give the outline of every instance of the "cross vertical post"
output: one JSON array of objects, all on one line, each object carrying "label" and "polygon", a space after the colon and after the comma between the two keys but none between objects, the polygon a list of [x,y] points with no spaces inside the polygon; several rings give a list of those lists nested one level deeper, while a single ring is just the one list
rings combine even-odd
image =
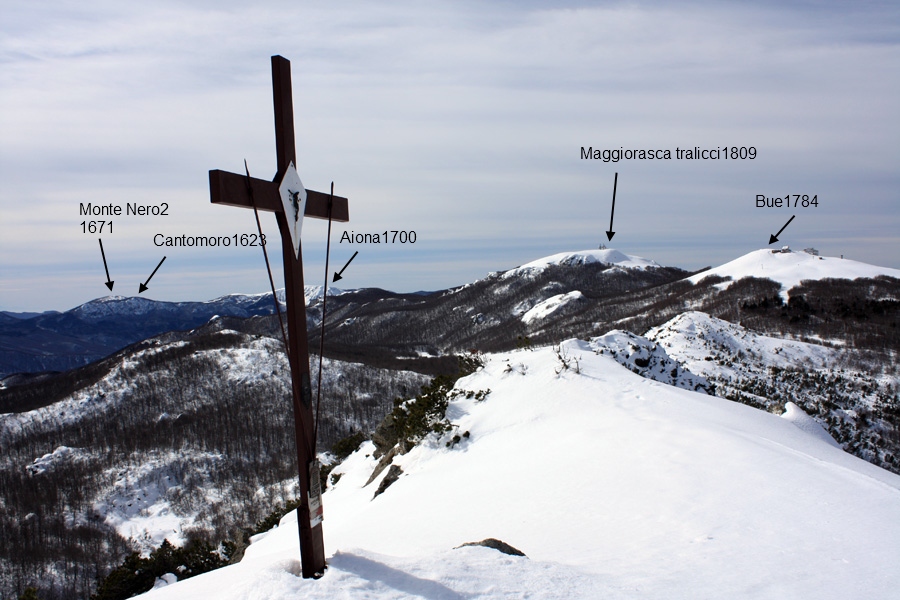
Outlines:
[{"label": "cross vertical post", "polygon": [[[271,60],[275,121],[277,172],[272,182],[217,170],[209,171],[211,203],[274,211],[281,235],[288,325],[288,355],[291,371],[293,410],[301,499],[298,511],[298,522],[303,578],[318,578],[326,568],[321,518],[316,518],[316,506],[310,507],[310,489],[314,491],[314,503],[320,489],[316,454],[315,423],[312,402],[302,258],[302,251],[295,252],[287,219],[279,194],[279,183],[291,164],[296,164],[290,62],[281,56],[273,56]],[[349,220],[347,199],[307,189],[304,216],[344,222]]]},{"label": "cross vertical post", "polygon": [[[310,374],[301,242],[301,256],[295,256],[285,212],[276,212],[276,219],[281,233],[288,323],[289,359],[291,369],[293,408],[301,499],[298,511],[298,521],[301,553],[302,573],[304,578],[321,576],[325,569],[324,542],[321,522],[311,527],[309,497],[311,485],[318,487],[319,483],[310,481],[312,463],[316,460],[316,441],[313,434],[314,422]],[[296,163],[290,62],[279,55],[271,58],[272,71],[277,163],[276,181],[280,181],[290,164]],[[313,474],[319,475],[316,467]]]}]

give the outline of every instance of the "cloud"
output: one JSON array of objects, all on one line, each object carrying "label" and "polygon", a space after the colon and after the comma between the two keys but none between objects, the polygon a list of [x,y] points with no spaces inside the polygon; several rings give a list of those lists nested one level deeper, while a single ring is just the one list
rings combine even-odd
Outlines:
[{"label": "cloud", "polygon": [[[798,215],[792,229],[832,251],[891,266],[900,266],[896,220],[900,88],[899,11],[888,4],[720,3],[571,3],[548,8],[543,3],[374,3],[272,2],[260,6],[234,2],[125,4],[44,2],[10,5],[0,29],[0,209],[4,218],[0,269],[31,268],[36,284],[0,289],[0,308],[63,309],[103,293],[102,279],[73,274],[99,266],[94,235],[80,233],[79,202],[171,204],[171,219],[121,218],[108,242],[126,261],[155,263],[154,234],[229,235],[255,229],[250,212],[209,205],[206,172],[213,167],[240,172],[246,157],[254,176],[269,178],[275,173],[269,56],[278,52],[292,60],[299,168],[306,186],[350,196],[353,230],[415,229],[420,235],[414,248],[361,248],[357,272],[367,284],[400,291],[451,286],[549,253],[594,246],[605,238],[613,173],[619,172],[615,242],[625,251],[686,268],[725,262],[763,242],[782,215],[754,208],[755,194],[819,193],[821,208]],[[248,268],[232,254],[183,250],[166,263],[171,290],[162,270],[153,281],[175,299],[202,299],[258,285],[231,271]],[[751,162],[624,161],[614,164],[580,160],[580,147],[670,148],[756,146],[759,158]],[[324,226],[303,226],[308,270],[322,269]],[[47,280],[60,282],[59,292],[45,289]]]}]

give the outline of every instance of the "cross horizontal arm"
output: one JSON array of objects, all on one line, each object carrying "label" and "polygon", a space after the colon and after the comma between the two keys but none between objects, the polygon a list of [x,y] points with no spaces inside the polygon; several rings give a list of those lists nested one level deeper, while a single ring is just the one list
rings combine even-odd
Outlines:
[{"label": "cross horizontal arm", "polygon": [[[247,188],[247,176],[218,170],[209,170],[209,178],[211,203],[250,208],[254,207]],[[250,181],[257,210],[275,212],[284,212],[277,183],[251,177]],[[307,189],[307,199],[304,217],[328,219],[328,205],[330,194]],[[349,222],[348,199],[334,195],[331,218],[337,222]]]}]

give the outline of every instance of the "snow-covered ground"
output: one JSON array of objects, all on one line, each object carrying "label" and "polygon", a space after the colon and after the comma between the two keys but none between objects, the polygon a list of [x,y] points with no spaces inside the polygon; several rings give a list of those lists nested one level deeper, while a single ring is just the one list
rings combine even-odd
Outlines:
[{"label": "snow-covered ground", "polygon": [[[176,545],[183,545],[186,541],[186,531],[195,526],[198,517],[197,512],[185,513],[173,507],[173,498],[183,492],[183,474],[191,462],[209,465],[224,464],[223,456],[207,453],[192,453],[190,457],[179,457],[176,453],[166,452],[144,457],[140,464],[112,468],[103,477],[112,484],[92,505],[92,514],[108,523],[124,538],[132,541],[143,554],[148,554],[165,540]],[[206,486],[199,486],[203,506],[222,500],[222,492],[208,482]]]},{"label": "snow-covered ground", "polygon": [[896,472],[898,464],[894,457],[900,456],[900,446],[892,432],[896,431],[896,420],[891,417],[898,402],[897,392],[900,388],[900,372],[893,362],[873,362],[860,353],[839,345],[829,346],[761,335],[743,327],[700,312],[693,311],[684,313],[645,333],[648,343],[657,344],[686,370],[703,377],[714,387],[715,395],[775,412],[790,411],[789,403],[793,402],[828,430],[830,436],[855,455]]},{"label": "snow-covered ground", "polygon": [[[900,477],[854,457],[829,444],[790,405],[784,418],[714,397],[673,387],[639,376],[587,342],[568,341],[558,350],[547,348],[488,356],[487,367],[456,383],[461,390],[492,390],[482,402],[462,395],[451,403],[447,417],[471,436],[452,447],[433,437],[393,461],[404,470],[399,480],[373,499],[380,478],[364,486],[375,465],[372,443],[366,443],[333,471],[341,479],[325,493],[325,542],[330,567],[321,581],[301,580],[296,522],[292,515],[250,547],[241,563],[147,593],[146,599],[189,598],[586,598],[697,599],[744,598],[801,599],[892,598],[900,587]],[[453,548],[493,536],[525,552],[527,559],[484,548]],[[561,368],[560,353],[578,367]]]},{"label": "snow-covered ground", "polygon": [[713,394],[713,386],[704,378],[688,370],[668,355],[665,349],[659,344],[644,337],[623,330],[615,330],[591,340],[591,346],[594,351],[603,354],[609,353],[612,358],[633,372],[652,380],[694,391]]},{"label": "snow-covered ground", "polygon": [[522,315],[521,319],[524,323],[528,324],[534,321],[539,321],[554,313],[559,309],[571,303],[580,301],[584,299],[583,293],[576,290],[568,293],[555,295],[545,300],[538,303]]},{"label": "snow-covered ground", "polygon": [[703,312],[690,311],[681,314],[661,326],[651,329],[645,334],[646,338],[663,346],[668,354],[677,360],[693,373],[704,376],[731,379],[752,373],[764,372],[769,367],[786,368],[823,369],[833,368],[841,362],[845,353],[840,350],[821,345],[760,335],[739,325],[713,317]]},{"label": "snow-covered ground", "polygon": [[729,278],[733,280],[719,285],[721,289],[727,288],[731,283],[745,277],[767,278],[782,284],[782,296],[787,300],[787,291],[804,280],[817,280],[827,278],[853,279],[862,278],[873,278],[879,275],[885,275],[900,279],[900,270],[886,267],[882,267],[847,259],[836,257],[816,256],[803,251],[775,252],[771,249],[761,249],[749,253],[723,265],[686,278],[693,283],[697,283],[706,277],[713,275]]}]

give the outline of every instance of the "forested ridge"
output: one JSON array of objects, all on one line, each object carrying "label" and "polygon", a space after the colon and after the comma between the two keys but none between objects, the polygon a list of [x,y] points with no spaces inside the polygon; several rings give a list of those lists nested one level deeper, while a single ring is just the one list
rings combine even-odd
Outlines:
[{"label": "forested ridge", "polygon": [[[172,514],[189,523],[177,537],[216,544],[225,539],[240,539],[241,531],[293,497],[296,466],[288,369],[280,340],[225,331],[208,333],[174,343],[146,343],[134,353],[119,353],[104,376],[84,378],[88,383],[64,400],[35,411],[6,416],[0,430],[0,488],[4,489],[0,512],[0,538],[16,542],[0,544],[2,598],[22,592],[25,586],[36,585],[44,598],[87,598],[97,579],[136,547],[109,523],[108,515],[127,518],[165,499]],[[352,431],[371,431],[398,398],[413,396],[429,377],[409,371],[390,370],[326,360],[319,447],[326,448]]]}]

